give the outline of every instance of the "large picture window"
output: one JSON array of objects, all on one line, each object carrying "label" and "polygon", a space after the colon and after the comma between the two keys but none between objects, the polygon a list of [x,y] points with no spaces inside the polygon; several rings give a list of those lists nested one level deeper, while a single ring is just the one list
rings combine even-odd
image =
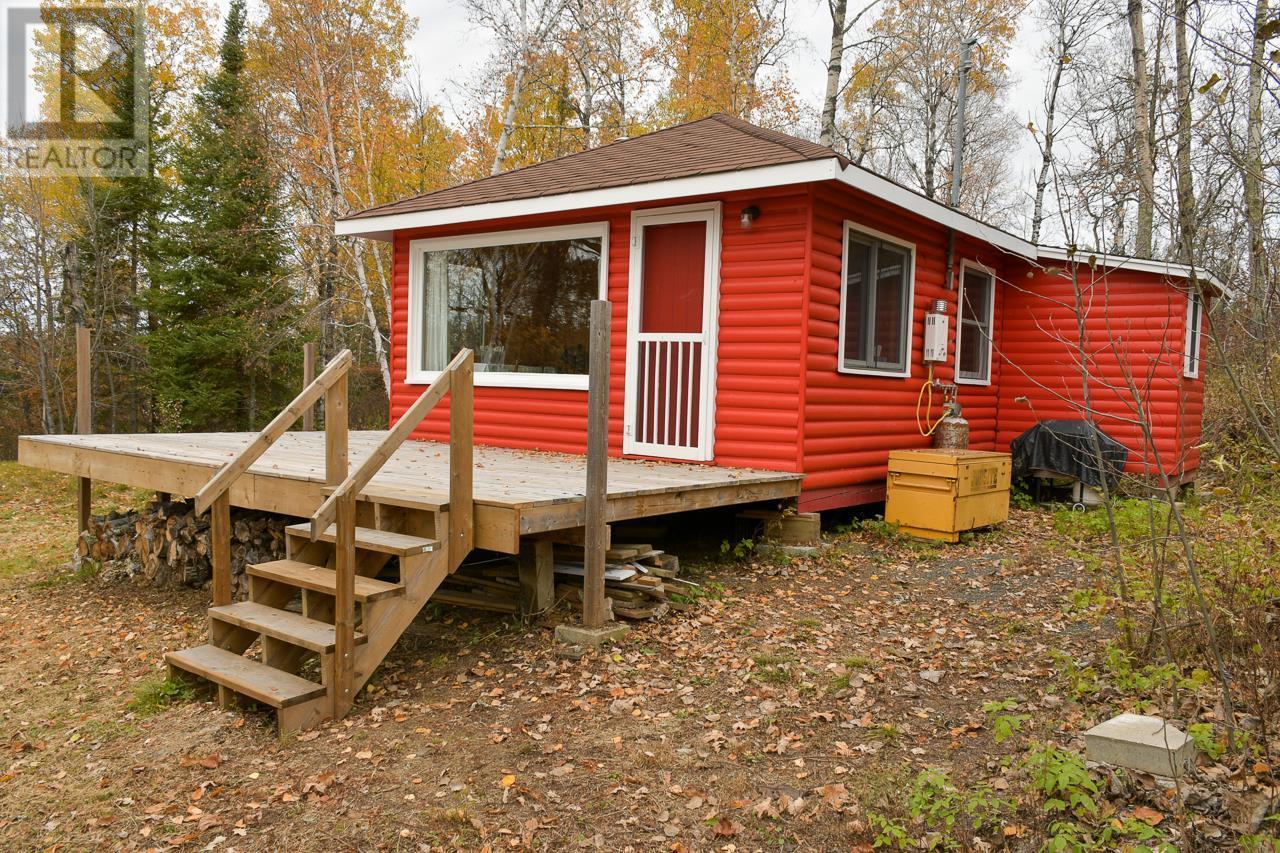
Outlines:
[{"label": "large picture window", "polygon": [[989,384],[991,374],[992,330],[994,299],[994,278],[987,270],[966,264],[962,268],[961,285],[959,295],[959,323],[957,331],[957,356],[956,375],[958,383]]},{"label": "large picture window", "polygon": [[868,373],[908,376],[910,366],[914,247],[846,223],[840,333],[840,369],[845,372]]},{"label": "large picture window", "polygon": [[474,351],[477,384],[535,387],[587,387],[590,303],[603,293],[605,279],[606,225],[589,225],[415,241],[411,245],[411,322],[408,381],[431,381],[458,351],[466,346]]}]

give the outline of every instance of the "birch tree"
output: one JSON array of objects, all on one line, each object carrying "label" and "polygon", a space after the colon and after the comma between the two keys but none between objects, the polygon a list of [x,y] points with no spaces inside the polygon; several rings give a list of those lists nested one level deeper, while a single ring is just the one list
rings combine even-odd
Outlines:
[{"label": "birch tree", "polygon": [[1129,30],[1132,64],[1132,120],[1134,168],[1136,184],[1137,218],[1135,227],[1134,252],[1140,257],[1152,257],[1155,202],[1155,171],[1152,117],[1153,108],[1143,0],[1128,0],[1126,16]]},{"label": "birch tree", "polygon": [[517,119],[533,67],[560,25],[566,9],[566,0],[466,0],[472,21],[489,29],[496,39],[496,51],[500,67],[509,68],[505,106],[499,134],[494,149],[490,175],[504,171],[513,135],[517,128]]}]

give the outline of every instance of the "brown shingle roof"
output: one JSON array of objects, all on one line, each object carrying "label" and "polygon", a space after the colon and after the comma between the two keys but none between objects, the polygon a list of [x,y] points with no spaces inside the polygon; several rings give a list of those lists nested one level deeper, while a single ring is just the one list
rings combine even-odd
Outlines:
[{"label": "brown shingle roof", "polygon": [[452,187],[366,209],[344,218],[349,220],[570,193],[815,160],[840,159],[842,167],[848,163],[830,149],[807,140],[757,126],[721,112],[702,119]]}]

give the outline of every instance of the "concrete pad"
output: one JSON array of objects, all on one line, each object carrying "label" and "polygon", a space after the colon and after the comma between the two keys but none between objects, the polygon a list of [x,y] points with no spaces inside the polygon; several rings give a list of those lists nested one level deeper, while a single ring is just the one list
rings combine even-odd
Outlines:
[{"label": "concrete pad", "polygon": [[777,558],[810,557],[818,554],[830,547],[830,543],[823,543],[811,546],[785,545],[765,542],[757,545],[755,550],[758,555],[769,558]]},{"label": "concrete pad", "polygon": [[1176,727],[1157,717],[1125,713],[1085,731],[1086,758],[1091,761],[1113,765],[1164,776],[1178,776],[1195,764],[1196,749],[1191,738]]},{"label": "concrete pad", "polygon": [[598,648],[606,643],[613,643],[620,639],[628,633],[630,629],[627,625],[615,622],[606,622],[601,628],[590,628],[577,624],[560,624],[555,627],[555,636],[557,641],[570,645],[588,646],[592,648]]}]

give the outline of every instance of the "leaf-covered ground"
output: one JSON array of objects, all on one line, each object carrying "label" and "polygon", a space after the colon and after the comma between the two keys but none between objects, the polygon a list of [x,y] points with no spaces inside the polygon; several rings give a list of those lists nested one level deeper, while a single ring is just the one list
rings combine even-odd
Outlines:
[{"label": "leaf-covered ground", "polygon": [[[589,848],[646,850],[867,849],[871,844],[1029,850],[1070,834],[1097,849],[1168,842],[1187,849],[1233,842],[1273,780],[1263,757],[1225,758],[1174,791],[1147,777],[1084,770],[1079,733],[1119,709],[1165,703],[1159,676],[1113,682],[1146,671],[1108,653],[1106,617],[1080,604],[1093,579],[1059,536],[1049,512],[1023,510],[1001,529],[952,547],[921,547],[892,538],[876,523],[834,533],[818,558],[716,561],[693,575],[707,593],[692,608],[637,627],[609,652],[575,659],[558,652],[548,627],[464,610],[432,608],[397,647],[347,720],[281,742],[264,713],[223,711],[163,681],[162,654],[204,640],[207,592],[161,591],[64,575],[50,561],[0,584],[0,723],[7,754],[0,766],[0,845],[7,849],[169,848],[224,850]],[[62,500],[39,509],[49,541],[65,544],[72,511]],[[1191,716],[1213,713],[1212,690],[1189,679],[1179,697]]]}]

